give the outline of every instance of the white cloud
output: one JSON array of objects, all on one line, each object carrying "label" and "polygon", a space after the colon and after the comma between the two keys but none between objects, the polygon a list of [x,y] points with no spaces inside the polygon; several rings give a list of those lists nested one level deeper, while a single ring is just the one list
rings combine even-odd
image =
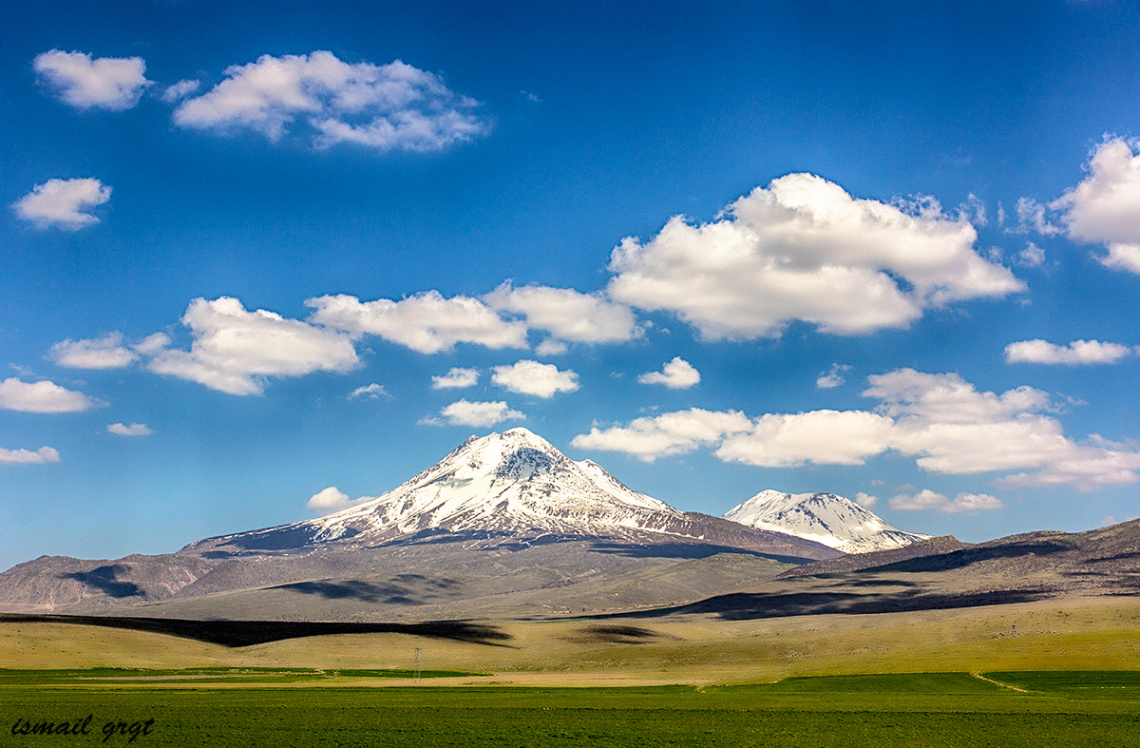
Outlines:
[{"label": "white cloud", "polygon": [[536,355],[543,356],[564,355],[568,350],[568,345],[562,341],[552,338],[547,338],[540,343],[535,349]]},{"label": "white cloud", "polygon": [[722,412],[694,409],[635,419],[626,427],[592,428],[589,433],[575,436],[571,443],[575,448],[622,452],[645,462],[652,462],[661,457],[683,454],[701,447],[719,443],[726,435],[749,430],[752,421],[741,413],[733,411]]},{"label": "white cloud", "polygon": [[871,412],[819,410],[794,414],[768,414],[755,419],[749,430],[729,435],[714,454],[722,460],[766,467],[791,467],[809,464],[861,465],[867,458],[881,453],[889,442],[893,420]]},{"label": "white cloud", "polygon": [[355,389],[349,394],[348,399],[352,400],[364,397],[375,400],[382,397],[390,399],[392,397],[386,390],[384,386],[376,383],[372,383],[368,385],[359,387]]},{"label": "white cloud", "polygon": [[330,486],[315,494],[307,501],[306,506],[322,514],[329,514],[369,500],[374,497],[362,497],[356,500],[352,500],[347,495],[340,491],[336,487]]},{"label": "white cloud", "polygon": [[1081,443],[1068,438],[1058,420],[1042,413],[1055,409],[1047,393],[1023,386],[1002,393],[982,392],[956,374],[929,374],[903,369],[868,378],[871,385],[862,395],[880,400],[874,411],[814,411],[792,414],[766,414],[752,419],[739,412],[684,411],[636,419],[626,427],[592,428],[589,434],[580,435],[573,440],[575,447],[619,451],[647,461],[708,446],[720,460],[770,467],[791,467],[809,464],[861,464],[868,459],[891,451],[915,459],[916,466],[934,473],[958,475],[998,473],[994,482],[1004,485],[1070,485],[1082,490],[1140,481],[1140,451],[1133,446],[1113,443],[1094,435]]},{"label": "white cloud", "polygon": [[170,346],[173,342],[169,335],[159,332],[148,336],[141,341],[131,346],[133,350],[142,355],[147,356],[153,356]]},{"label": "white cloud", "polygon": [[1019,387],[998,395],[992,392],[978,392],[974,386],[956,374],[931,374],[904,367],[884,374],[867,377],[871,386],[863,392],[864,396],[878,398],[881,402],[879,410],[893,417],[899,416],[920,418],[925,422],[950,423],[977,423],[1004,419],[1023,412],[1048,409],[1051,402],[1047,393],[1028,387]]},{"label": "white cloud", "polygon": [[1016,258],[1017,264],[1023,267],[1039,267],[1044,263],[1045,257],[1045,251],[1032,242],[1027,242],[1025,249],[1020,252]]},{"label": "white cloud", "polygon": [[379,150],[435,151],[485,133],[489,126],[472,113],[479,103],[448,90],[440,77],[397,60],[385,65],[343,62],[329,51],[316,51],[308,55],[262,56],[255,62],[226,68],[226,79],[201,96],[186,100],[174,111],[174,122],[181,127],[218,130],[253,129],[275,142],[300,121],[307,125],[316,147],[326,147],[340,143],[354,143]]},{"label": "white cloud", "polygon": [[120,423],[113,423],[107,426],[107,432],[117,435],[124,436],[143,436],[153,434],[153,431],[146,424],[134,423],[127,425]]},{"label": "white cloud", "polygon": [[56,462],[60,462],[60,456],[57,450],[46,446],[36,451],[24,449],[11,450],[0,448],[0,464],[42,464]]},{"label": "white cloud", "polygon": [[35,71],[67,104],[80,109],[98,108],[116,111],[134,108],[145,88],[152,83],[145,78],[145,63],[140,57],[120,58],[92,58],[91,54],[53,50],[36,56],[33,65]]},{"label": "white cloud", "polygon": [[700,373],[687,361],[678,356],[665,364],[661,372],[648,372],[638,376],[638,382],[646,384],[661,384],[671,389],[687,389],[699,383],[701,378]]},{"label": "white cloud", "polygon": [[559,392],[572,392],[579,389],[578,376],[575,372],[569,370],[561,371],[553,364],[545,364],[531,360],[521,360],[510,366],[493,366],[492,383],[513,392],[545,398],[549,398]]},{"label": "white cloud", "polygon": [[29,412],[48,413],[79,412],[103,405],[101,401],[87,396],[80,392],[67,389],[48,380],[43,380],[33,383],[27,383],[15,378],[9,378],[0,382],[0,409]]},{"label": "white cloud", "polygon": [[822,389],[830,389],[835,388],[845,383],[844,373],[851,370],[851,366],[837,363],[833,363],[828,372],[824,372],[819,375],[816,381],[817,388]]},{"label": "white cloud", "polygon": [[790,174],[736,201],[716,221],[695,227],[677,215],[647,244],[628,237],[613,252],[609,268],[615,275],[607,288],[612,299],[641,309],[672,311],[709,339],[745,339],[779,335],[790,322],[801,320],[829,333],[850,335],[906,326],[920,317],[925,309],[965,299],[1002,297],[1025,288],[1005,267],[987,261],[973,249],[977,231],[966,219],[946,216],[934,200],[921,200],[905,209],[871,200],[855,199],[837,185],[811,174]]},{"label": "white cloud", "polygon": [[1031,198],[1023,197],[1016,202],[1016,211],[1018,218],[1018,225],[1014,232],[1023,234],[1033,232],[1045,236],[1052,236],[1062,233],[1062,229],[1051,222],[1047,213],[1047,206],[1041,204]]},{"label": "white cloud", "polygon": [[64,340],[52,346],[50,357],[57,365],[71,368],[92,369],[109,369],[122,368],[131,364],[137,357],[136,353],[123,345],[123,337],[121,333],[113,332],[98,338],[81,340]]},{"label": "white cloud", "polygon": [[358,367],[359,361],[350,337],[343,333],[314,326],[264,310],[246,311],[238,299],[222,297],[211,301],[199,298],[191,302],[181,321],[192,330],[193,342],[190,350],[162,349],[154,353],[149,365],[151,371],[194,381],[216,390],[236,395],[262,394],[266,377],[300,376],[317,371],[345,372]]},{"label": "white cloud", "polygon": [[85,211],[108,202],[112,191],[111,187],[102,184],[97,178],[53,179],[37,186],[13,205],[18,216],[40,228],[56,227],[68,230],[76,230],[100,222],[98,217]]},{"label": "white cloud", "polygon": [[355,297],[346,295],[324,296],[307,300],[306,305],[316,310],[308,320],[313,323],[345,331],[354,336],[375,335],[422,353],[435,353],[452,350],[457,343],[477,344],[494,349],[527,347],[527,329],[521,322],[505,321],[481,300],[462,296],[445,298],[433,289],[398,301],[386,299],[364,302]]},{"label": "white cloud", "polygon": [[930,375],[905,369],[869,378],[872,386],[863,394],[881,399],[880,411],[897,418],[889,446],[904,455],[917,457],[916,464],[923,469],[942,474],[970,474],[1033,470],[999,478],[998,483],[1014,485],[1072,485],[1084,490],[1111,484],[1129,483],[1140,480],[1140,451],[1093,437],[1081,444],[1065,436],[1061,425],[1056,419],[1040,413],[1052,409],[1048,394],[1025,386],[1002,393],[980,392],[955,374]]},{"label": "white cloud", "polygon": [[854,498],[855,503],[867,509],[873,509],[879,500],[877,496],[872,495],[862,492],[857,492]]},{"label": "white cloud", "polygon": [[959,206],[959,216],[972,223],[977,226],[984,227],[988,224],[987,213],[985,203],[973,193],[968,195],[967,200]]},{"label": "white cloud", "polygon": [[1140,455],[1135,446],[1110,442],[1094,434],[1085,443],[1077,444],[1067,440],[1057,448],[1049,461],[1039,471],[1031,473],[1027,472],[1006,476],[996,482],[1001,485],[1018,486],[1049,486],[1072,485],[1081,490],[1090,490],[1110,485],[1121,485],[1134,483],[1140,480]]},{"label": "white cloud", "polygon": [[463,399],[445,407],[440,412],[444,419],[424,419],[421,423],[432,425],[460,425],[482,427],[489,427],[508,420],[520,420],[525,419],[525,414],[509,408],[506,403],[501,401],[491,402],[471,402]]},{"label": "white cloud", "polygon": [[907,511],[935,511],[942,514],[971,513],[1001,509],[1004,505],[1000,500],[993,496],[985,494],[960,493],[953,499],[928,489],[925,489],[914,495],[899,495],[890,499],[888,503],[891,509]]},{"label": "white cloud", "polygon": [[173,103],[182,99],[197,91],[201,85],[200,81],[191,79],[181,80],[165,89],[161,97],[164,102]]},{"label": "white cloud", "polygon": [[508,281],[483,298],[493,309],[523,315],[529,327],[548,331],[553,337],[561,341],[589,343],[607,343],[628,341],[641,335],[632,311],[626,306],[614,303],[600,293],[586,294],[574,290],[539,286],[529,286],[514,288]]},{"label": "white cloud", "polygon": [[1088,176],[1049,205],[1052,209],[1062,211],[1062,220],[1068,236],[1079,241],[1102,244],[1108,248],[1108,254],[1097,259],[1108,268],[1140,273],[1140,155],[1137,151],[1140,143],[1111,137],[1098,145],[1091,155],[1087,166]]},{"label": "white cloud", "polygon": [[1115,364],[1135,354],[1135,348],[1115,343],[1104,343],[1094,340],[1075,340],[1064,347],[1039,339],[1011,343],[1006,346],[1004,352],[1007,363],[1063,364],[1072,366],[1083,365]]},{"label": "white cloud", "polygon": [[467,368],[453,367],[444,375],[432,377],[432,385],[433,389],[442,389],[465,388],[471,387],[477,384],[480,374],[477,369]]}]

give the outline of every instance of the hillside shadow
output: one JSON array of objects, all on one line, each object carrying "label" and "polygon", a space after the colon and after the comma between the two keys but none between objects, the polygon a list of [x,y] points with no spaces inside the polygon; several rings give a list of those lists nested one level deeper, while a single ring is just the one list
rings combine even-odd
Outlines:
[{"label": "hillside shadow", "polygon": [[1140,558],[1140,552],[1127,552],[1109,556],[1087,558],[1086,563],[1103,563],[1115,561],[1122,561]]},{"label": "hillside shadow", "polygon": [[653,640],[662,638],[662,634],[642,627],[625,625],[594,625],[580,629],[578,635],[566,639],[578,643],[599,643],[630,644],[637,645],[649,643]]},{"label": "hillside shadow", "polygon": [[353,600],[366,603],[378,603],[412,605],[424,605],[431,599],[443,596],[454,596],[459,592],[451,592],[459,583],[451,579],[434,580],[418,574],[404,574],[387,583],[377,583],[360,580],[346,580],[338,581],[324,580],[293,583],[276,586],[270,589],[281,590],[320,597],[325,600]]},{"label": "hillside shadow", "polygon": [[970,548],[937,555],[919,557],[858,570],[860,572],[872,571],[879,572],[934,572],[958,569],[976,563],[993,560],[1022,558],[1028,556],[1046,556],[1073,550],[1070,545],[1052,541],[1038,541],[1034,542],[1013,543],[987,548]]},{"label": "hillside shadow", "polygon": [[191,620],[100,616],[34,615],[2,614],[0,622],[55,623],[98,626],[163,634],[236,648],[295,638],[352,634],[398,633],[491,646],[505,647],[513,637],[493,626],[460,621],[446,621],[409,624],[353,622],[250,621],[224,620]]},{"label": "hillside shadow", "polygon": [[127,567],[117,564],[111,564],[94,569],[89,572],[73,572],[60,575],[61,579],[73,579],[115,598],[123,598],[139,596],[145,596],[144,590],[132,582],[118,579],[119,574],[127,571]]},{"label": "hillside shadow", "polygon": [[[304,547],[315,544],[313,540],[315,531],[307,528],[292,528],[288,529],[274,529],[244,534],[229,539],[221,545],[242,551],[278,551]],[[347,530],[338,540],[346,540],[358,533],[354,530]],[[204,543],[222,538],[211,538],[199,543]],[[240,555],[238,552],[227,555]]]},{"label": "hillside shadow", "polygon": [[812,559],[761,552],[732,546],[698,543],[684,543],[680,542],[641,544],[616,541],[600,541],[590,544],[590,550],[599,553],[635,558],[702,559],[721,554],[736,554],[768,559],[787,564],[802,564],[812,561]]},{"label": "hillside shadow", "polygon": [[872,595],[848,592],[758,593],[735,593],[711,598],[691,604],[602,616],[597,618],[653,618],[675,614],[711,614],[726,620],[746,620],[807,615],[838,614],[872,614],[961,608],[1035,601],[1046,597],[1053,592],[1045,587],[1019,590],[996,590],[956,594],[907,590],[891,595]]}]

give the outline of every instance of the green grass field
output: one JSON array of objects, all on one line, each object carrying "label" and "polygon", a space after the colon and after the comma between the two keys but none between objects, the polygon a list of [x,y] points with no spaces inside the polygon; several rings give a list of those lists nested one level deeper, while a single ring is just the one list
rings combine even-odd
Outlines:
[{"label": "green grass field", "polygon": [[307,683],[314,684],[334,682],[346,679],[408,679],[466,677],[480,674],[463,671],[388,669],[328,669],[306,668],[226,667],[203,667],[180,669],[147,669],[97,667],[85,669],[32,670],[0,669],[0,685],[106,685],[117,684],[155,685],[163,683],[198,683],[225,684],[242,683],[254,685],[273,683]]},{"label": "green grass field", "polygon": [[[179,673],[151,673],[152,679],[109,682],[81,672],[8,672],[0,685],[0,745],[291,746],[455,746],[463,748],[553,746],[686,746],[797,746],[852,748],[865,745],[946,746],[1140,746],[1140,672],[1036,672],[983,674],[997,684],[963,673],[849,676],[793,678],[770,684],[726,687],[578,688],[436,687],[427,685],[386,688],[277,686],[272,679],[297,675],[268,669],[242,676],[262,680],[262,686],[199,687],[159,680]],[[67,723],[72,734],[25,734],[19,731],[44,722]]]}]

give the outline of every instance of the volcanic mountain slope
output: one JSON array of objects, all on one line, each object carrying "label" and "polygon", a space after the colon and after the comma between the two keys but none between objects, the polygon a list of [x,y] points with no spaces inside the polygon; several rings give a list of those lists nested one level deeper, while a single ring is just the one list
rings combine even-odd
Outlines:
[{"label": "volcanic mountain slope", "polygon": [[1041,531],[1016,535],[977,544],[963,543],[950,536],[934,538],[899,548],[845,556],[795,567],[749,589],[711,597],[697,603],[655,611],[653,615],[680,614],[717,615],[730,620],[805,615],[880,613],[970,607],[1048,600],[1140,596],[1140,519],[1080,533]]},{"label": "volcanic mountain slope", "polygon": [[183,548],[183,553],[235,552],[292,548],[334,543],[364,546],[431,531],[473,535],[576,536],[619,538],[640,542],[689,541],[717,543],[807,559],[821,558],[818,544],[797,539],[776,530],[747,530],[731,522],[701,514],[681,512],[660,501],[630,489],[592,461],[573,462],[545,440],[522,427],[499,434],[471,438],[438,463],[384,495],[321,518],[268,529],[208,539]]},{"label": "volcanic mountain slope", "polygon": [[817,542],[848,554],[896,548],[927,539],[931,536],[902,531],[887,523],[869,510],[843,497],[831,493],[793,494],[765,490],[726,512],[725,518],[748,526],[781,532]]},{"label": "volcanic mountain slope", "polygon": [[690,600],[771,577],[794,563],[839,556],[839,552],[814,542],[705,515],[682,512],[624,486],[594,462],[574,462],[525,428],[468,440],[439,463],[386,494],[318,519],[198,541],[173,554],[100,561],[42,557],[0,574],[0,609],[27,612],[122,612],[122,608],[145,606],[145,615],[294,618],[335,616],[351,619],[418,617],[445,618],[639,607]]}]

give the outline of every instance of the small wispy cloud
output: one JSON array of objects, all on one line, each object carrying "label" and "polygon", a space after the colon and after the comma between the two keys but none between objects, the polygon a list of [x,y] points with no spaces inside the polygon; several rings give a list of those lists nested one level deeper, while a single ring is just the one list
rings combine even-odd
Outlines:
[{"label": "small wispy cloud", "polygon": [[432,377],[432,385],[433,389],[455,389],[472,387],[477,384],[480,374],[478,370],[473,368],[452,367],[446,374]]},{"label": "small wispy cloud", "polygon": [[59,452],[53,448],[45,446],[36,451],[21,449],[12,450],[0,448],[0,464],[42,464],[60,462]]},{"label": "small wispy cloud", "polygon": [[33,191],[14,203],[12,207],[20,218],[30,222],[38,228],[59,228],[73,231],[99,223],[99,218],[88,211],[109,201],[112,191],[111,187],[94,178],[60,179],[54,178],[34,187]]},{"label": "small wispy cloud", "polygon": [[107,426],[107,431],[115,435],[132,437],[149,435],[153,434],[153,430],[145,424],[139,423],[132,423],[128,425],[121,423],[113,423]]},{"label": "small wispy cloud", "polygon": [[393,396],[387,392],[385,387],[377,383],[371,383],[371,384],[359,387],[355,389],[349,394],[348,399],[353,400],[364,398],[375,400],[381,398],[392,399]]},{"label": "small wispy cloud", "polygon": [[697,369],[687,361],[678,356],[665,364],[661,372],[646,372],[638,377],[639,382],[645,384],[659,384],[671,389],[689,389],[700,382],[701,376]]},{"label": "small wispy cloud", "polygon": [[144,91],[151,83],[145,76],[145,62],[140,57],[120,58],[93,58],[90,54],[78,52],[66,52],[57,49],[37,55],[32,66],[42,82],[55,91],[61,100],[78,109],[100,109],[119,111],[135,107]]},{"label": "small wispy cloud", "polygon": [[816,387],[820,389],[833,389],[845,383],[845,379],[844,374],[851,370],[852,366],[837,363],[833,363],[828,372],[821,373],[816,380]]}]

